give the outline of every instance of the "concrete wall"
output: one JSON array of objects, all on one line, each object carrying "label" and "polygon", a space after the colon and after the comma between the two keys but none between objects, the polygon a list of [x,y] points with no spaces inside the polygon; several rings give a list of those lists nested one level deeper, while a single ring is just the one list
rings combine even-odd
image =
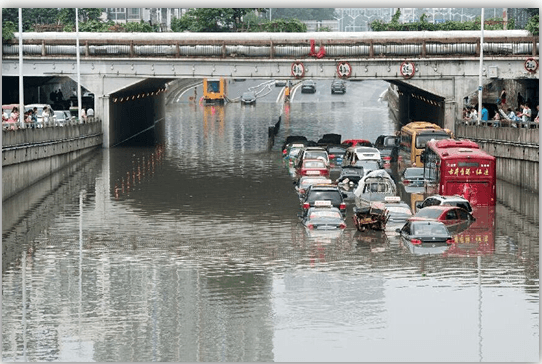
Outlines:
[{"label": "concrete wall", "polygon": [[455,134],[457,138],[463,138],[472,140],[478,143],[482,149],[497,158],[497,178],[529,190],[538,193],[539,189],[539,129],[498,128],[488,127],[469,126],[458,123],[456,126]]},{"label": "concrete wall", "polygon": [[67,165],[102,145],[102,134],[100,122],[62,127],[35,129],[26,129],[14,131],[3,131],[2,168],[2,197],[3,201],[26,189],[43,178],[67,166]]}]

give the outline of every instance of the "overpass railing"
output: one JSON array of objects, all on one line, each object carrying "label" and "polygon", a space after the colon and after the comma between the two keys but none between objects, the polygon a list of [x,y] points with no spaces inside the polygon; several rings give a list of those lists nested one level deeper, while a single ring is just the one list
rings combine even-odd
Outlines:
[{"label": "overpass railing", "polygon": [[[81,56],[91,58],[135,58],[139,57],[182,58],[210,57],[215,58],[306,58],[315,57],[316,51],[324,50],[324,56],[329,58],[338,57],[386,58],[393,57],[426,58],[479,57],[481,47],[479,32],[464,31],[466,32],[381,32],[359,33],[326,33],[267,33],[231,33],[226,37],[221,33],[206,34],[194,33],[81,33],[79,52]],[[483,48],[485,57],[539,56],[539,38],[524,31],[486,31],[484,37]],[[73,33],[23,33],[23,56],[28,57],[76,57],[76,41]],[[18,38],[3,44],[3,58],[18,56],[19,52]]]}]

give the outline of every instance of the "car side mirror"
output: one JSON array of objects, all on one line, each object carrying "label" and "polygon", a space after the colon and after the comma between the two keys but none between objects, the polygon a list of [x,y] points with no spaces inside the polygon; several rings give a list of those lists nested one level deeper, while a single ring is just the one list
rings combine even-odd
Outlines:
[{"label": "car side mirror", "polygon": [[420,161],[423,163],[425,163],[425,159],[426,155],[425,151],[421,153],[420,157]]},{"label": "car side mirror", "polygon": [[398,228],[397,227],[395,231],[398,233],[402,232],[400,231],[402,230]]},{"label": "car side mirror", "polygon": [[416,208],[422,208],[422,204],[424,203],[418,201],[418,202],[415,203]]}]

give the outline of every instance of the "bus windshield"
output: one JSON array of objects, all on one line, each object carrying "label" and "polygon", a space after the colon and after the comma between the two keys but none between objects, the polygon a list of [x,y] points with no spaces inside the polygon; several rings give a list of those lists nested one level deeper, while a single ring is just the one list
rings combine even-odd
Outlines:
[{"label": "bus windshield", "polygon": [[433,139],[436,140],[447,139],[451,137],[448,134],[444,133],[432,133],[430,134],[425,134],[417,135],[415,143],[415,147],[419,149],[424,149],[426,145],[427,142]]}]

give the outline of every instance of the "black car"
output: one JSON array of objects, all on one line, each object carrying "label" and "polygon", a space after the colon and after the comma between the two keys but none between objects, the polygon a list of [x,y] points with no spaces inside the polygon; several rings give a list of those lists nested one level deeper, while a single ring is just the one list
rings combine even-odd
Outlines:
[{"label": "black car", "polygon": [[331,84],[331,94],[340,93],[344,94],[346,91],[346,85],[344,81],[340,80],[333,80]]},{"label": "black car", "polygon": [[256,102],[256,93],[252,91],[247,91],[242,94],[241,99],[242,104],[255,104]]},{"label": "black car", "polygon": [[445,224],[441,222],[433,221],[408,221],[401,229],[397,229],[400,235],[401,243],[410,250],[413,254],[440,254],[447,250],[454,241]]},{"label": "black car", "polygon": [[341,192],[338,186],[330,184],[318,184],[316,185],[312,185],[308,187],[303,197],[301,202],[302,208],[302,215],[304,216],[310,207],[313,207],[317,204],[316,201],[331,201],[331,205],[339,209],[343,215],[346,215],[346,204],[344,200],[345,195]]},{"label": "black car", "polygon": [[312,80],[307,80],[302,84],[301,91],[303,93],[316,93],[316,83]]}]

